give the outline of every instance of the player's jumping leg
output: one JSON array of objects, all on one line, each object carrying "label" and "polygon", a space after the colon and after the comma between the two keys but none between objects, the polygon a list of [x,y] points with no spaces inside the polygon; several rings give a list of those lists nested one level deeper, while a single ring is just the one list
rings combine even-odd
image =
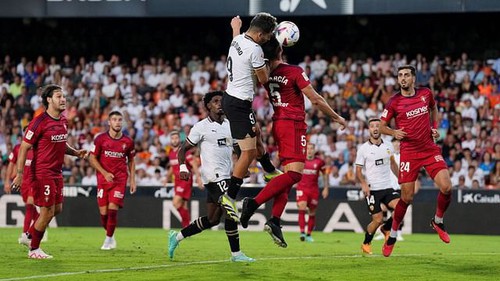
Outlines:
[{"label": "player's jumping leg", "polygon": [[393,250],[395,244],[397,240],[397,232],[401,223],[403,220],[406,213],[408,207],[413,201],[415,182],[405,183],[401,184],[401,197],[398,201],[392,215],[393,223],[390,231],[390,235],[386,242],[384,243],[382,251],[385,257],[389,257]]}]

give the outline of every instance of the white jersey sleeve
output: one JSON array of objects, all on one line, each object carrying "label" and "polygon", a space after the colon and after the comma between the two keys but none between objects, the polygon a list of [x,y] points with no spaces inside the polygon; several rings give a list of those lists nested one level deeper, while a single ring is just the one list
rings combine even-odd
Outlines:
[{"label": "white jersey sleeve", "polygon": [[356,156],[355,165],[361,166],[365,166],[365,163],[366,159],[364,151],[365,151],[366,144],[363,144],[358,150]]},{"label": "white jersey sleeve", "polygon": [[200,123],[196,123],[191,129],[189,135],[188,134],[187,140],[192,146],[196,146],[202,139],[203,137],[203,133],[200,127]]}]

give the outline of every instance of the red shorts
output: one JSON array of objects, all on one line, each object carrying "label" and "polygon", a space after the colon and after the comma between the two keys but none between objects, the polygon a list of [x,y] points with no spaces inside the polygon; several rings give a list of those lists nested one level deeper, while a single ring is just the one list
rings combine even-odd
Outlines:
[{"label": "red shorts", "polygon": [[97,195],[98,207],[108,206],[109,203],[113,203],[117,205],[121,208],[123,207],[123,203],[125,194],[126,186],[126,182],[107,182],[102,184],[98,182]]},{"label": "red shorts", "polygon": [[59,178],[39,178],[35,179],[32,190],[33,194],[34,200],[35,205],[42,207],[50,207],[59,204],[63,202],[63,177]]},{"label": "red shorts", "polygon": [[192,191],[192,185],[193,183],[191,178],[189,181],[180,180],[176,180],[174,183],[174,187],[175,195],[178,196],[182,197],[185,200],[190,200]]},{"label": "red shorts", "polygon": [[22,198],[24,203],[28,203],[27,202],[28,197],[33,197],[33,181],[30,179],[24,179],[22,182],[21,188],[21,192]]},{"label": "red shorts", "polygon": [[402,150],[400,158],[399,183],[400,184],[417,181],[419,172],[423,166],[427,172],[432,179],[436,176],[438,172],[444,169],[448,169],[446,162],[445,162],[441,152],[441,148],[437,146],[433,147],[429,147],[425,152],[411,153],[404,153]]},{"label": "red shorts", "polygon": [[296,193],[296,201],[299,202],[307,202],[307,207],[310,209],[316,209],[318,205],[319,195],[319,191],[318,189],[314,189],[314,190],[309,188],[307,189],[301,189],[297,188]]},{"label": "red shorts", "polygon": [[307,126],[304,121],[284,120],[275,120],[273,123],[273,136],[279,148],[279,157],[283,166],[293,162],[305,162],[306,156],[306,136]]}]

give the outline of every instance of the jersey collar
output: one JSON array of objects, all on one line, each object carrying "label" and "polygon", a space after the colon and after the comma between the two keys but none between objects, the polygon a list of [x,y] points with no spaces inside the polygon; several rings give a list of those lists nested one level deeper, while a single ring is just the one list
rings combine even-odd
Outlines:
[{"label": "jersey collar", "polygon": [[380,144],[378,144],[372,143],[370,139],[367,141],[371,144],[369,145],[374,145],[379,146],[383,143],[383,139],[382,138]]}]

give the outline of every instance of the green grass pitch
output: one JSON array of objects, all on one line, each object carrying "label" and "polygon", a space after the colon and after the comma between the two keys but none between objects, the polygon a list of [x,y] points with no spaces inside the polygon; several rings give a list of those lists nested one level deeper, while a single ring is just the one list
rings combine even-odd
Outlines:
[{"label": "green grass pitch", "polygon": [[500,236],[456,235],[451,234],[451,244],[443,244],[435,234],[420,234],[406,235],[405,240],[397,243],[392,257],[386,258],[381,255],[382,241],[373,241],[373,255],[368,257],[361,255],[360,248],[364,235],[347,232],[323,233],[314,233],[315,243],[300,242],[298,233],[283,233],[289,245],[285,250],[276,246],[267,233],[240,231],[240,239],[243,251],[249,256],[258,259],[253,263],[229,263],[230,251],[224,231],[207,231],[182,241],[173,260],[168,260],[167,247],[167,231],[160,229],[118,228],[115,234],[119,247],[111,251],[100,251],[104,236],[104,230],[97,228],[62,227],[49,230],[48,242],[42,244],[43,249],[55,257],[51,260],[28,260],[25,246],[17,244],[20,228],[0,229],[0,280],[199,280],[422,280],[498,280],[500,273]]}]

